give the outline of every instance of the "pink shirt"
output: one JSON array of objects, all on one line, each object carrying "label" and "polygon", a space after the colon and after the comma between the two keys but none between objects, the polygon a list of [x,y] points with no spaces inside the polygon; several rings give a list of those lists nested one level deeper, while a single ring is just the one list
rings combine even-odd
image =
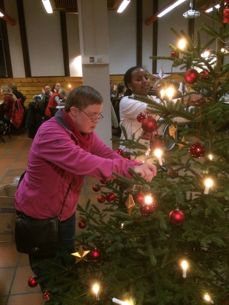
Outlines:
[{"label": "pink shirt", "polygon": [[[41,125],[34,139],[30,150],[28,164],[25,175],[19,186],[15,196],[15,205],[17,210],[22,212],[31,217],[42,219],[59,216],[62,221],[72,216],[75,211],[83,181],[83,177],[87,175],[95,177],[99,179],[108,178],[114,173],[126,176],[130,176],[128,170],[136,165],[135,161],[125,159],[116,153],[102,142],[94,132],[92,135],[92,142],[88,152],[81,148],[75,136],[66,126],[62,125],[58,122],[55,116]],[[63,204],[65,195],[71,183],[71,186],[66,198],[61,215],[59,215]]]}]

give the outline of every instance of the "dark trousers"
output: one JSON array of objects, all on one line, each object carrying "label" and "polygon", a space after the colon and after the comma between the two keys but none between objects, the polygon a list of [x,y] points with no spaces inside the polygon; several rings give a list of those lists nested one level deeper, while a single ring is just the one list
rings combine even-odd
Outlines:
[{"label": "dark trousers", "polygon": [[[76,220],[75,215],[74,213],[71,217],[66,220],[59,223],[59,252],[65,252],[70,253],[74,251],[75,233],[75,228]],[[29,255],[29,259],[31,268],[34,273],[38,278],[42,276],[41,272],[42,272],[40,268],[39,267],[39,263],[41,263],[44,259],[46,264],[50,263],[48,261],[52,261],[54,257],[46,258],[41,258],[31,255]],[[44,284],[43,286],[41,282],[41,288],[43,288]]]}]

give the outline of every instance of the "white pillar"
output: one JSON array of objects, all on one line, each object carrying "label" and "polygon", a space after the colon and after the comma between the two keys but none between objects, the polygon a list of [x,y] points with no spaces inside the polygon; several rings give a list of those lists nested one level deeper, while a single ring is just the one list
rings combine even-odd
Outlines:
[{"label": "white pillar", "polygon": [[97,127],[96,132],[103,140],[107,145],[111,146],[111,112],[110,89],[109,69],[108,48],[108,19],[107,0],[78,0],[78,1],[80,48],[82,57],[82,62],[83,84],[92,86],[102,94],[104,101],[104,106],[103,111],[104,119],[100,121]]}]

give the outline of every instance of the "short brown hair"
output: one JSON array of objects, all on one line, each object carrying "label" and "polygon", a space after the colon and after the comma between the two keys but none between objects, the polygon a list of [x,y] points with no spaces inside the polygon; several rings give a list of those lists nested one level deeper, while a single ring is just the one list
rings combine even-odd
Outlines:
[{"label": "short brown hair", "polygon": [[102,104],[103,100],[101,95],[97,90],[92,87],[84,85],[85,86],[80,86],[76,88],[75,88],[69,93],[65,103],[65,109],[68,113],[69,112],[71,107],[74,106],[79,109],[83,109],[90,105],[97,104]]}]

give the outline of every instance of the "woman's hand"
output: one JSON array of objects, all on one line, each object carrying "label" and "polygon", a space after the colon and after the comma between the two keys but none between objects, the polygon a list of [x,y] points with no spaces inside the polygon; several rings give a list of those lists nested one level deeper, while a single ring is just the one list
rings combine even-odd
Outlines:
[{"label": "woman's hand", "polygon": [[144,179],[148,182],[152,182],[150,181],[155,177],[157,173],[157,169],[155,165],[151,164],[143,163],[143,164],[135,166],[134,168],[134,172],[138,174]]}]

